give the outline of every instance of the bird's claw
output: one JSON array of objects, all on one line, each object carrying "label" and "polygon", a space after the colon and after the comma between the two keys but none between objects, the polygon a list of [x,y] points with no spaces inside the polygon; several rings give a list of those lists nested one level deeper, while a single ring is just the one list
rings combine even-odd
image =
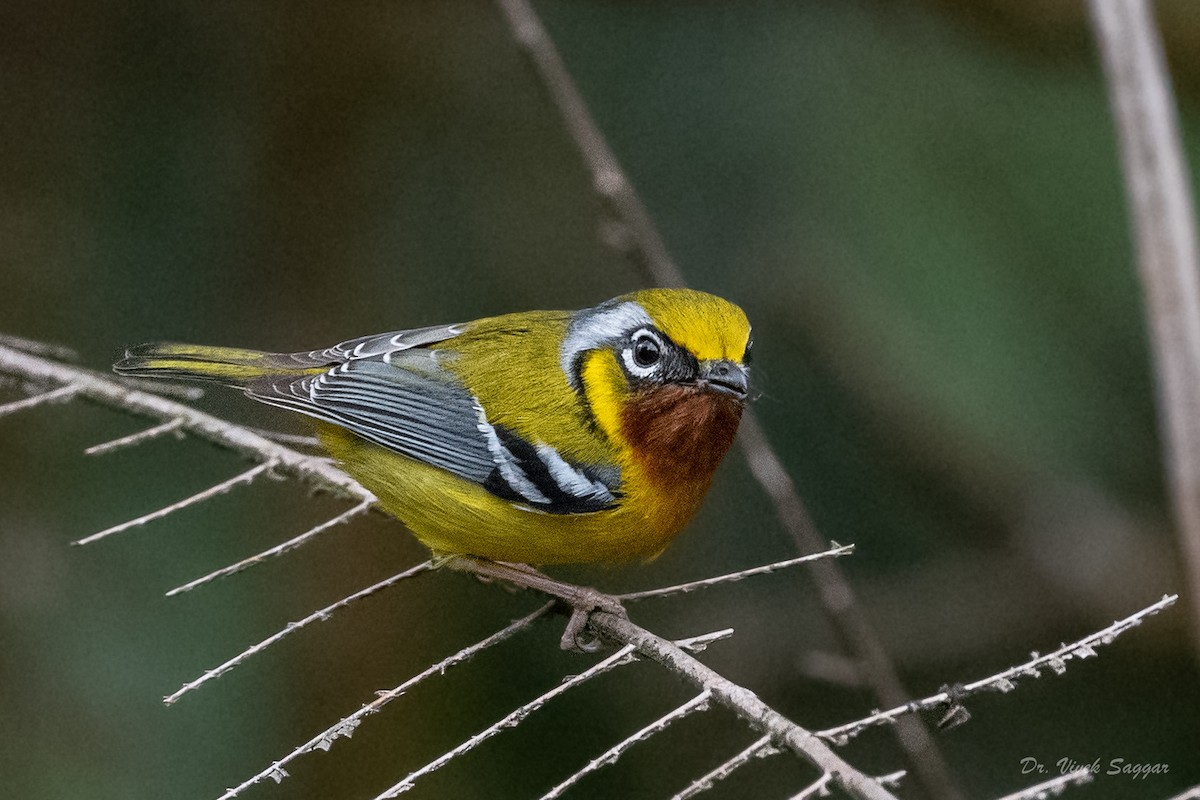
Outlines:
[{"label": "bird's claw", "polygon": [[604,644],[601,638],[588,631],[588,625],[592,612],[601,611],[627,618],[627,613],[622,605],[614,597],[592,589],[586,589],[570,600],[571,614],[559,643],[563,650],[594,654],[603,648]]}]

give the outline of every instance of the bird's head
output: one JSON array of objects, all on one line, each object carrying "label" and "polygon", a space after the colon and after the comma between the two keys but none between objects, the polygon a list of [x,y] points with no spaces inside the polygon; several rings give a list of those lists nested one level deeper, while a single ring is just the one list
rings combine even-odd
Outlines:
[{"label": "bird's head", "polygon": [[743,311],[734,304],[710,294],[687,289],[649,289],[625,295],[574,315],[561,351],[561,365],[570,382],[585,397],[598,424],[610,436],[626,441],[641,460],[670,466],[669,481],[684,473],[710,475],[732,442],[748,392],[751,328]]}]

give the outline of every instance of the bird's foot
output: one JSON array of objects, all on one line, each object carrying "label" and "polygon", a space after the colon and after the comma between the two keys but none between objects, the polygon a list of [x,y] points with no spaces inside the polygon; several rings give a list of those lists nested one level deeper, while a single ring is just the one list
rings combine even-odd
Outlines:
[{"label": "bird's foot", "polygon": [[445,561],[447,567],[469,571],[481,580],[498,581],[505,584],[538,591],[555,598],[570,611],[570,617],[560,641],[561,647],[566,650],[590,653],[602,649],[603,641],[588,631],[588,624],[592,613],[598,611],[610,613],[625,618],[627,613],[618,599],[595,589],[558,581],[525,564],[493,561],[472,556],[456,556]]}]

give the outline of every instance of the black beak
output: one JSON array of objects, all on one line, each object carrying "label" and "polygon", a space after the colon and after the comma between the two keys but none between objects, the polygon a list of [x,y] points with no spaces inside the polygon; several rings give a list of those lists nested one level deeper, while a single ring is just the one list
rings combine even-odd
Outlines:
[{"label": "black beak", "polygon": [[704,388],[733,396],[740,400],[744,400],[748,392],[748,373],[746,368],[742,365],[732,361],[723,359],[702,362],[699,385]]}]

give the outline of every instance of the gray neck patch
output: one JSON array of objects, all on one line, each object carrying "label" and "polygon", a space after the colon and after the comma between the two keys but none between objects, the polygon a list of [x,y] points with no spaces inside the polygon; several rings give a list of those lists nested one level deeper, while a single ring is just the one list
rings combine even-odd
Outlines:
[{"label": "gray neck patch", "polygon": [[648,314],[638,303],[631,301],[613,303],[606,303],[578,314],[572,319],[560,353],[560,365],[572,386],[578,391],[581,387],[581,381],[578,373],[579,359],[585,352],[614,345],[641,327],[653,327],[653,322]]}]

